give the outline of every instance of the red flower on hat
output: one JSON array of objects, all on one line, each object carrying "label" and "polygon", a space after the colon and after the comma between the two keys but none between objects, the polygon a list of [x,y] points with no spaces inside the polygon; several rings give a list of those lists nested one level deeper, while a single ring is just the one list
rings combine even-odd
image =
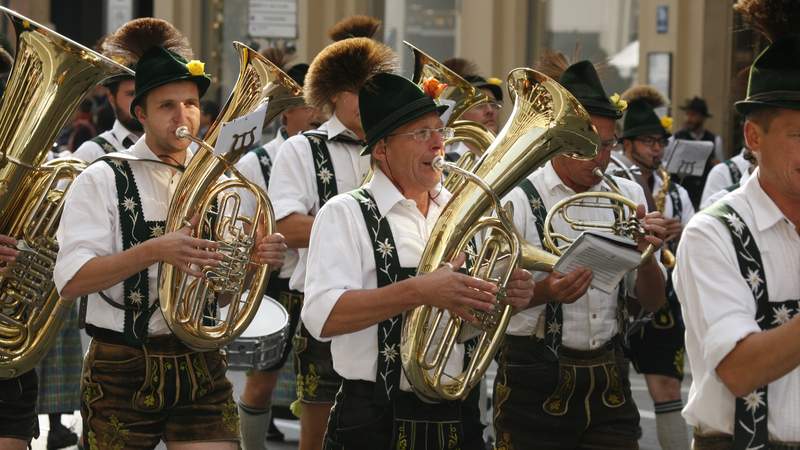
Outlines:
[{"label": "red flower on hat", "polygon": [[425,79],[422,83],[422,88],[424,93],[433,99],[437,99],[447,87],[449,85],[439,82],[436,78],[430,77],[432,78]]}]

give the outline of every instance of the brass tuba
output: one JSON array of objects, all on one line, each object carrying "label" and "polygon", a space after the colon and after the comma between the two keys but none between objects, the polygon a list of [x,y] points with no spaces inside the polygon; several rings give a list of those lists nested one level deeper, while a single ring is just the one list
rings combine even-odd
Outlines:
[{"label": "brass tuba", "polygon": [[15,377],[33,368],[45,356],[74,302],[59,298],[52,278],[58,247],[55,234],[60,218],[66,193],[70,184],[86,165],[71,157],[44,162],[56,135],[67,121],[85,94],[100,81],[111,76],[131,71],[93,51],[8,9],[0,8],[13,24],[17,39],[17,55],[0,106],[0,233],[17,238],[19,254],[16,261],[0,272],[0,379]]},{"label": "brass tuba", "polygon": [[[471,172],[438,157],[434,162],[437,167],[447,167],[463,176],[468,181],[460,184],[435,225],[420,262],[418,273],[423,274],[433,271],[465,250],[473,236],[486,236],[472,269],[472,275],[496,283],[500,288],[497,299],[503,299],[505,287],[514,268],[523,267],[538,270],[550,270],[556,261],[556,257],[525,242],[514,228],[510,208],[501,208],[500,200],[530,173],[557,155],[568,154],[574,157],[591,158],[596,155],[599,139],[586,111],[568,91],[552,79],[531,69],[518,68],[508,75],[508,90],[514,101],[511,117]],[[503,339],[511,314],[510,306],[501,305],[493,313],[477,315],[481,323],[476,347],[469,365],[459,374],[445,374],[445,366],[457,341],[463,341],[466,335],[477,331],[457,317],[445,317],[445,311],[429,306],[417,307],[406,314],[402,331],[401,354],[405,374],[419,397],[430,402],[464,399],[482,377]],[[497,217],[488,216],[493,208],[498,211]]]},{"label": "brass tuba", "polygon": [[[491,144],[495,137],[493,133],[480,123],[466,120],[460,120],[461,115],[472,107],[487,102],[488,98],[480,89],[476,88],[456,73],[440,62],[408,42],[404,40],[404,44],[411,48],[415,59],[413,82],[420,86],[427,80],[432,78],[447,85],[439,97],[439,102],[452,103],[451,112],[445,125],[453,128],[455,133],[453,137],[445,141],[445,145],[460,142],[471,143],[477,152],[469,151],[460,156],[456,163],[460,168],[471,170],[480,156]],[[446,178],[443,184],[450,192],[454,191],[460,179],[452,175]]]},{"label": "brass tuba", "polygon": [[[202,140],[190,135],[186,126],[176,129],[176,137],[189,139],[199,146],[187,167],[178,185],[168,212],[166,233],[183,228],[196,213],[200,218],[191,235],[216,241],[221,245],[217,251],[225,256],[219,267],[203,267],[204,279],[191,277],[170,264],[162,264],[159,282],[160,306],[168,326],[186,345],[198,350],[219,349],[237,338],[249,325],[259,308],[268,279],[270,267],[250,261],[250,254],[255,244],[257,230],[270,235],[275,227],[274,214],[266,193],[238,172],[233,166],[247,148],[235,148],[221,156],[214,155],[212,147],[218,138],[222,124],[254,111],[267,102],[267,121],[275,117],[285,108],[302,104],[302,90],[292,79],[267,59],[243,44],[233,42],[240,58],[240,72],[232,92],[219,115]],[[256,197],[256,209],[250,217],[240,211],[244,193]],[[220,295],[230,301],[223,317],[217,307],[217,300]],[[224,180],[219,179],[228,171],[232,176]]]}]

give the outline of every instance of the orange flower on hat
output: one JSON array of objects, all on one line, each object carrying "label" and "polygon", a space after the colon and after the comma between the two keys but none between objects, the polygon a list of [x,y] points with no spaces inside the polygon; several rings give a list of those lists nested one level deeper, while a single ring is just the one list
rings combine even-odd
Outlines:
[{"label": "orange flower on hat", "polygon": [[192,60],[185,64],[190,74],[194,76],[200,76],[205,74],[204,69],[204,63],[198,60]]},{"label": "orange flower on hat", "polygon": [[434,100],[438,98],[447,87],[448,86],[446,83],[442,83],[435,79],[436,78],[431,77],[423,81],[422,86],[423,92]]}]

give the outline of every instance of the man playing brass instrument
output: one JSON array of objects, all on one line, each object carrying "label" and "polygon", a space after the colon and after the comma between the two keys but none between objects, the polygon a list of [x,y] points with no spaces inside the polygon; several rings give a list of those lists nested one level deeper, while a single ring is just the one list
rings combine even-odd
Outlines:
[{"label": "man playing brass instrument", "polygon": [[746,99],[736,103],[736,110],[745,117],[744,134],[747,146],[756,157],[759,166],[740,187],[694,216],[683,232],[673,278],[686,326],[686,347],[693,375],[688,401],[683,413],[687,423],[694,427],[694,450],[765,449],[782,450],[800,447],[800,307],[800,236],[800,77],[800,38],[796,27],[800,14],[796,0],[739,0],[735,8],[772,42],[751,64]]},{"label": "man playing brass instrument", "polygon": [[[88,295],[87,332],[93,339],[84,362],[81,386],[84,444],[93,449],[151,449],[163,439],[171,449],[236,449],[239,443],[238,417],[230,383],[225,377],[226,364],[220,351],[197,352],[188,348],[171,333],[158,307],[158,263],[166,262],[195,277],[203,276],[195,267],[216,266],[224,257],[215,251],[217,242],[190,237],[190,224],[175,232],[163,234],[168,208],[183,169],[193,157],[186,140],[176,138],[176,129],[185,125],[192,134],[198,132],[200,98],[211,83],[200,61],[193,60],[186,39],[167,22],[156,19],[138,19],[125,25],[111,37],[136,59],[135,96],[131,108],[146,132],[126,154],[146,161],[100,159],[77,178],[70,190],[57,235],[60,247],[54,275],[55,283],[62,297],[71,298]],[[258,239],[251,257],[254,262],[280,266],[286,246],[279,234]]]},{"label": "man playing brass instrument", "polygon": [[[638,297],[645,310],[656,310],[664,302],[664,275],[657,259],[651,258],[625,277],[619,288],[610,294],[591,288],[592,272],[587,269],[579,269],[567,274],[551,273],[537,282],[531,307],[512,317],[504,344],[499,354],[499,369],[494,391],[496,449],[637,449],[639,413],[631,395],[627,369],[621,346],[626,296]],[[546,211],[559,201],[580,192],[610,191],[605,181],[595,174],[595,169],[606,170],[611,150],[616,144],[615,121],[622,116],[621,106],[610,102],[591,63],[583,60],[568,67],[562,54],[550,54],[542,61],[540,70],[558,80],[588,111],[601,139],[601,146],[595,159],[586,161],[558,156],[531,175],[509,194],[508,198],[514,205],[514,223],[528,242],[542,246]],[[645,213],[644,193],[635,182],[614,177],[621,193],[639,204],[637,214],[649,233],[638,241],[640,252],[649,244],[660,247],[665,230],[663,220],[658,212]],[[587,207],[569,212],[577,219],[611,222],[614,218],[608,210]],[[578,233],[558,218],[554,222],[555,231],[575,239]]]},{"label": "man playing brass instrument", "polygon": [[[682,408],[681,383],[684,373],[685,350],[684,343],[684,326],[681,318],[680,307],[671,282],[667,280],[666,292],[667,304],[654,313],[654,317],[630,335],[630,358],[636,370],[644,375],[654,405],[659,443],[664,450],[688,449],[688,438],[686,434],[686,425],[680,414]],[[661,211],[665,220],[667,245],[675,249],[682,230],[694,213],[694,209],[687,191],[669,178],[669,173],[660,165],[669,132],[653,109],[667,104],[659,92],[649,86],[636,86],[622,95],[629,102],[623,122],[622,140],[626,157],[640,169],[639,181],[645,191],[649,209]]]},{"label": "man playing brass instrument", "polygon": [[[29,442],[39,436],[39,430],[38,417],[36,411],[36,402],[38,390],[38,378],[35,370],[31,370],[19,376],[8,379],[0,379],[0,448],[7,450],[23,450],[28,448]],[[0,234],[0,271],[4,270],[7,265],[14,262],[20,251],[16,250],[17,241],[12,237]]]},{"label": "man playing brass instrument", "polygon": [[[453,132],[444,127],[439,116],[445,109],[410,81],[398,75],[383,73],[372,77],[359,92],[359,108],[367,140],[363,153],[371,156],[375,170],[374,178],[361,189],[337,196],[320,209],[312,229],[306,278],[306,297],[301,317],[313,336],[330,341],[334,367],[344,380],[329,420],[324,449],[405,449],[484,448],[482,439],[464,428],[465,402],[424,403],[413,394],[403,373],[399,352],[403,313],[421,304],[433,305],[474,322],[472,310],[489,311],[495,302],[496,285],[455,271],[464,263],[464,255],[432,273],[413,277],[432,228],[451,195],[440,184],[441,172],[432,166],[432,159],[443,154],[443,140]],[[516,270],[508,286],[507,301],[516,308],[526,308],[533,293],[533,284],[528,271]],[[448,362],[447,371],[460,371],[466,357],[463,344],[456,344]]]}]

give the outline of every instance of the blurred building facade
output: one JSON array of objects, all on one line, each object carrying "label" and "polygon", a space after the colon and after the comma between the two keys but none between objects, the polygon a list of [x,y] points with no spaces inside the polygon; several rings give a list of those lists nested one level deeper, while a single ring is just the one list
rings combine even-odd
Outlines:
[{"label": "blurred building facade", "polygon": [[[728,153],[736,152],[739,133],[731,104],[744,95],[744,80],[736,75],[755,57],[755,50],[762,45],[732,11],[733,0],[68,0],[0,0],[2,4],[91,47],[105,34],[131,18],[151,15],[171,21],[189,38],[198,58],[205,60],[215,82],[209,94],[223,101],[238,74],[238,62],[230,42],[237,40],[256,47],[280,44],[295,49],[295,62],[309,62],[329,41],[326,30],[338,20],[351,14],[369,14],[384,20],[381,39],[400,53],[403,73],[409,76],[413,63],[410,51],[401,44],[405,39],[439,59],[460,55],[474,61],[485,76],[504,77],[512,68],[531,65],[546,48],[608,64],[602,74],[610,93],[621,92],[635,82],[655,84],[671,101],[677,127],[683,120],[678,104],[695,95],[706,98],[713,116],[706,127],[725,138]],[[1,29],[8,36],[8,24]]]}]

